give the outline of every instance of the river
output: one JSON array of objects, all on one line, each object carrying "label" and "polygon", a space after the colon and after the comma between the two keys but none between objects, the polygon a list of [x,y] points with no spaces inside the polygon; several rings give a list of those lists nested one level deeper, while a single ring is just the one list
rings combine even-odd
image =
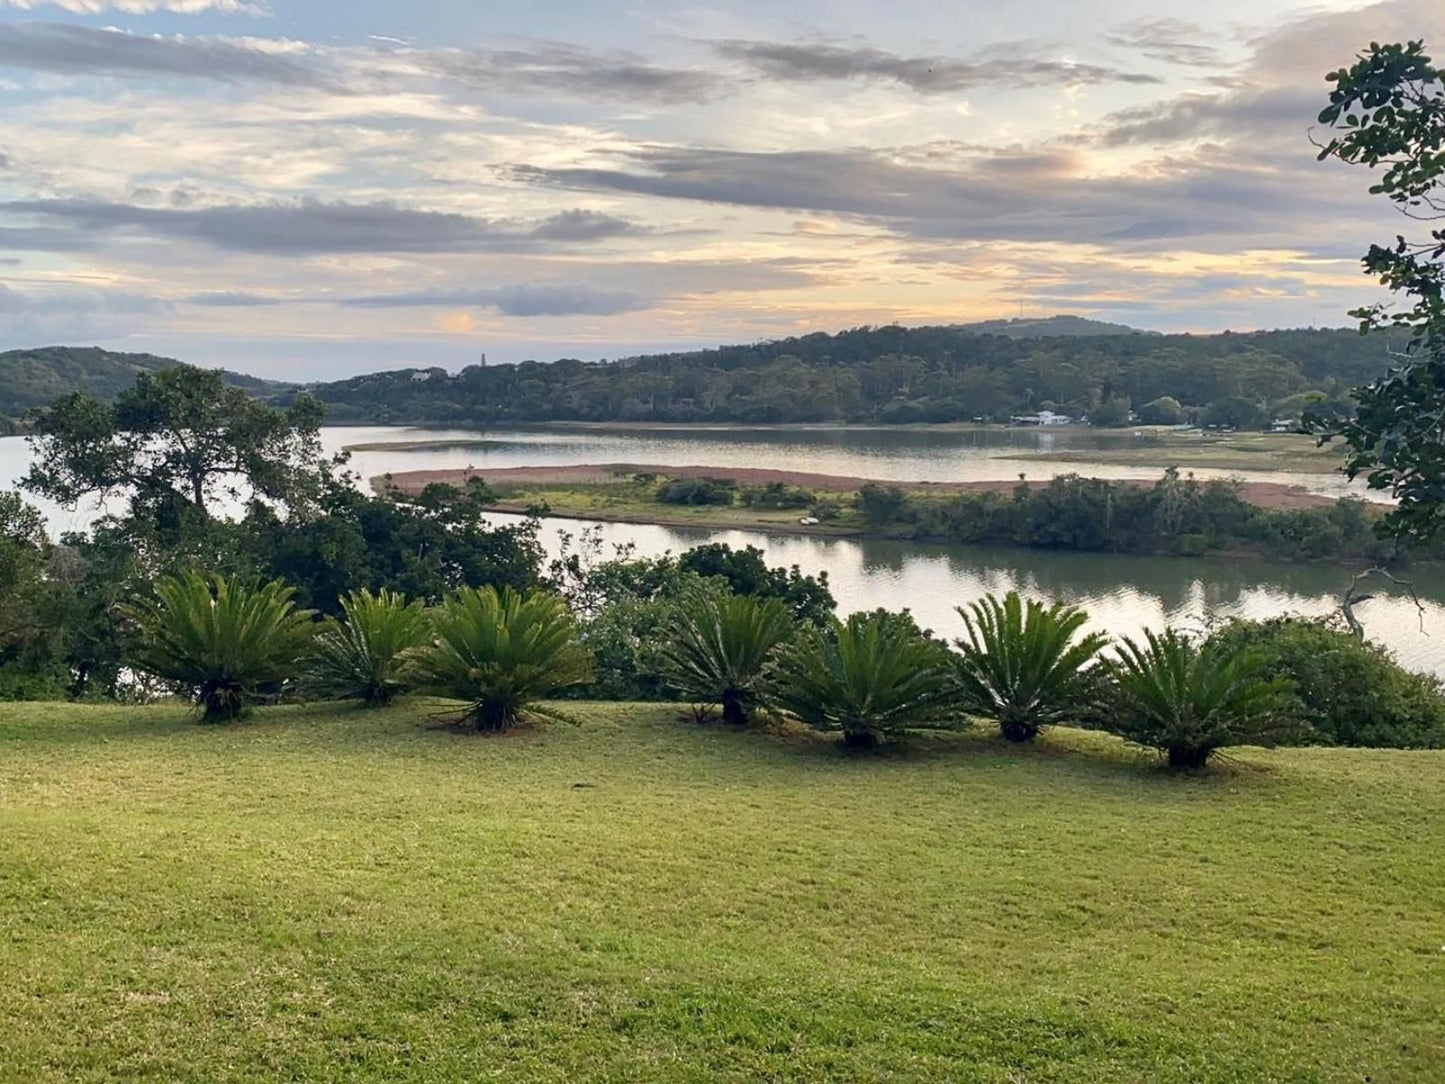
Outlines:
[{"label": "river", "polygon": [[[844,540],[782,533],[715,532],[645,525],[607,524],[600,527],[606,543],[633,543],[642,556],[681,550],[710,539],[762,547],[773,564],[798,565],[808,573],[827,571],[841,611],[909,607],[924,625],[951,636],[962,631],[954,609],[988,592],[1019,591],[1085,606],[1096,626],[1118,636],[1169,625],[1195,629],[1232,616],[1262,617],[1292,612],[1321,616],[1335,610],[1351,573],[1338,566],[1289,564],[1231,558],[1147,558],[983,547]],[[337,426],[323,432],[328,448],[387,441],[429,442],[425,448],[358,451],[352,465],[363,477],[408,470],[617,463],[763,467],[886,479],[943,481],[1009,479],[1022,472],[1038,479],[1070,471],[1112,478],[1156,477],[1158,469],[1082,463],[1058,464],[1009,457],[1010,450],[1039,450],[1059,440],[1084,449],[1140,440],[1129,432],[1121,435],[1004,431],[710,429],[633,431],[504,429],[487,432]],[[1387,590],[1357,608],[1372,638],[1387,646],[1409,667],[1445,675],[1445,573],[1432,569],[1414,575],[1424,613],[1400,590]],[[29,467],[29,449],[21,438],[0,439],[0,485],[17,478]],[[1253,472],[1247,478],[1306,485],[1320,492],[1344,493],[1343,481],[1329,476]],[[54,530],[78,529],[93,519],[96,510],[44,508]],[[558,532],[580,530],[579,522],[550,520],[543,523],[543,542],[555,551]],[[1223,476],[1230,472],[1197,470],[1200,477]]]}]

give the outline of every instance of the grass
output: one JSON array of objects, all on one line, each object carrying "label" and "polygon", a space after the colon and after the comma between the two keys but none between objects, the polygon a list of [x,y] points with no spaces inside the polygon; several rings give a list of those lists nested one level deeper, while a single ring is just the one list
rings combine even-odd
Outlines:
[{"label": "grass", "polygon": [[998,454],[998,458],[1038,460],[1052,462],[1151,467],[1176,466],[1182,469],[1199,469],[1328,474],[1339,472],[1345,460],[1341,444],[1320,447],[1314,437],[1299,434],[1242,432],[1216,433],[1185,432],[1145,428],[1135,447],[1082,448],[1062,446],[1048,451],[1013,451]]},{"label": "grass", "polygon": [[374,714],[350,708],[271,708],[232,728],[199,727],[181,708],[0,705],[0,1079],[25,1081],[484,1080],[1233,1081],[1438,1081],[1445,1053],[1445,754],[1330,750],[1254,751],[1201,778],[1173,778],[1106,736],[1056,730],[1035,748],[1013,749],[982,733],[926,740],[888,756],[849,758],[821,739],[697,728],[658,706],[573,706],[586,722],[490,738],[434,728],[428,703],[408,702]]}]

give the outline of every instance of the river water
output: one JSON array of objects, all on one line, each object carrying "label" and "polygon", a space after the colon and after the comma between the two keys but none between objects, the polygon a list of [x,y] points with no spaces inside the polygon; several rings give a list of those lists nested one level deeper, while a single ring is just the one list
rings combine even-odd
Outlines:
[{"label": "river water", "polygon": [[[1319,616],[1334,611],[1351,574],[1339,566],[1290,564],[1232,558],[1167,558],[1061,553],[1006,548],[844,540],[785,533],[721,532],[647,525],[607,524],[599,527],[606,543],[633,543],[641,555],[676,552],[710,539],[761,547],[772,564],[798,565],[807,573],[827,572],[841,611],[909,607],[924,625],[951,636],[962,632],[954,607],[1007,589],[1084,606],[1097,627],[1117,636],[1170,625],[1195,629],[1231,616],[1263,617],[1292,612]],[[1041,478],[1072,471],[1100,477],[1154,478],[1162,468],[1030,461],[1011,454],[1051,447],[1101,448],[1147,440],[1130,434],[990,431],[711,429],[629,431],[504,429],[486,432],[338,426],[324,432],[328,448],[375,442],[429,442],[422,448],[361,451],[353,455],[353,468],[364,477],[409,470],[611,463],[760,467],[889,479],[942,481]],[[1399,590],[1387,590],[1356,608],[1370,634],[1411,667],[1445,676],[1445,574],[1430,569],[1413,575],[1425,611]],[[23,439],[0,439],[0,486],[24,474],[31,457]],[[1344,481],[1328,476],[1251,472],[1245,478],[1301,484],[1321,492],[1345,493]],[[54,531],[84,527],[96,510],[45,509]],[[586,524],[550,519],[543,524],[543,542],[555,552],[559,530],[575,532]],[[1230,472],[1195,470],[1200,477],[1225,476]]]}]

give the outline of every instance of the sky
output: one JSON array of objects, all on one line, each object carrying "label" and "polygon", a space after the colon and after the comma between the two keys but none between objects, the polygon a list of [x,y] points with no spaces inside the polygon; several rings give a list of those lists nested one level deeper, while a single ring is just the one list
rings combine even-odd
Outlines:
[{"label": "sky", "polygon": [[59,343],[151,352],[286,379],[321,379],[385,368],[616,356],[897,322],[919,324],[1072,313],[1168,332],[1348,324],[1347,310],[1379,296],[1357,263],[1365,248],[1406,228],[1359,169],[1315,161],[1310,128],[1328,93],[1324,77],[1371,42],[1422,38],[1445,49],[1443,0],[1324,0],[1010,0],[631,0],[0,0],[0,349]]}]

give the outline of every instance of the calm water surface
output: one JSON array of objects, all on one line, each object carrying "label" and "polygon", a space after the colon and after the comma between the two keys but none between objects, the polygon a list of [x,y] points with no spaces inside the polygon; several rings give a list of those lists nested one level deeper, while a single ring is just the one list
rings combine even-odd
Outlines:
[{"label": "calm water surface", "polygon": [[[962,631],[953,609],[986,593],[1013,590],[1085,606],[1098,627],[1118,636],[1171,625],[1193,629],[1230,616],[1264,617],[1289,612],[1319,615],[1333,611],[1350,575],[1344,568],[1232,559],[1145,558],[890,542],[865,542],[798,535],[609,524],[600,526],[606,543],[633,543],[642,556],[679,551],[710,539],[764,548],[771,564],[796,564],[809,574],[827,570],[842,611],[909,607],[925,626],[953,636]],[[1132,434],[989,432],[715,430],[626,432],[501,429],[482,435],[467,431],[347,427],[325,430],[328,448],[378,441],[457,441],[453,447],[357,452],[352,465],[365,477],[404,470],[623,462],[651,464],[770,467],[901,480],[978,480],[1014,478],[1021,470],[1036,478],[1072,470],[1104,477],[1154,477],[1156,470],[1085,464],[1051,464],[993,457],[1064,441],[1066,446],[1103,447],[1134,441]],[[1407,597],[1387,592],[1357,608],[1372,637],[1391,648],[1405,664],[1445,676],[1445,574],[1433,570],[1414,575],[1425,609],[1423,617]],[[28,468],[29,452],[23,439],[0,439],[0,485],[19,477]],[[44,508],[55,531],[83,527],[96,511]],[[1337,479],[1261,473],[1249,477],[1306,484],[1323,491],[1344,491]],[[543,542],[555,552],[558,532],[586,526],[574,521],[544,520]],[[1226,472],[1196,471],[1205,477]]]}]

